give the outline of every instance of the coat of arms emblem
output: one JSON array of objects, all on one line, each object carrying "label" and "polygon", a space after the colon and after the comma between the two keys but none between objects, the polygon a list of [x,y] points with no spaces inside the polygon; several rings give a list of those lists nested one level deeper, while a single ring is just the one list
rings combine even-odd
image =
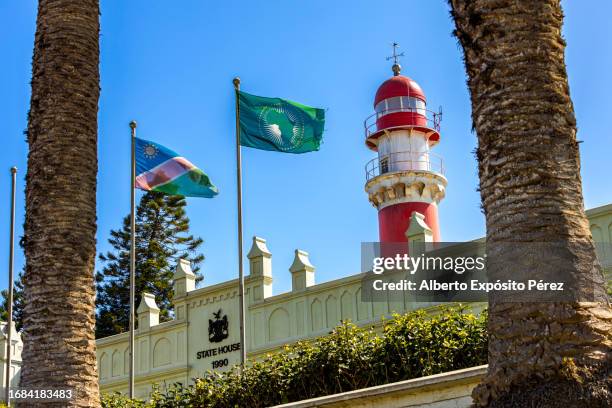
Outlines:
[{"label": "coat of arms emblem", "polygon": [[221,316],[222,311],[220,308],[217,313],[213,313],[214,319],[215,320],[209,319],[208,333],[209,341],[215,343],[220,342],[228,337],[228,322],[227,315]]}]

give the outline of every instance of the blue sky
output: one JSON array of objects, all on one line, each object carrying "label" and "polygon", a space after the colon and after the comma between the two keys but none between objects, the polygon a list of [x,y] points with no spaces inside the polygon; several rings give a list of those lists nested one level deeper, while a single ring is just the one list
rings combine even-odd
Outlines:
[{"label": "blue sky", "polygon": [[[360,242],[377,240],[377,216],[364,191],[364,164],[375,155],[364,146],[363,121],[371,112],[375,89],[392,74],[387,60],[393,40],[401,43],[403,73],[415,79],[426,93],[430,109],[443,105],[442,140],[434,151],[444,157],[449,185],[440,209],[441,234],[445,241],[469,240],[484,235],[484,220],[480,209],[476,163],[472,153],[477,140],[471,132],[470,107],[459,47],[454,39],[446,1],[379,2],[338,0],[205,2],[192,0],[171,3],[157,0],[101,0],[101,94],[99,116],[98,251],[106,251],[110,228],[117,228],[129,209],[129,120],[138,120],[138,136],[159,142],[180,153],[205,170],[222,192],[214,199],[187,199],[193,232],[203,237],[205,285],[237,276],[233,76],[241,76],[243,91],[264,96],[277,96],[328,109],[324,143],[318,153],[293,155],[243,149],[245,254],[253,234],[266,238],[273,255],[274,293],[290,290],[289,268],[295,247],[309,251],[318,283],[359,272]],[[582,156],[582,174],[587,209],[612,202],[610,169],[612,100],[612,27],[607,19],[612,13],[610,0],[592,0],[587,3],[564,1],[566,20],[564,30],[571,92],[577,115]],[[0,136],[4,142],[0,158],[0,285],[6,287],[8,249],[9,167],[19,166],[17,206],[18,237],[24,217],[24,182],[27,148],[22,131],[27,127],[36,2],[32,0],[0,1],[0,94]],[[18,247],[15,271],[21,270],[24,259]]]}]

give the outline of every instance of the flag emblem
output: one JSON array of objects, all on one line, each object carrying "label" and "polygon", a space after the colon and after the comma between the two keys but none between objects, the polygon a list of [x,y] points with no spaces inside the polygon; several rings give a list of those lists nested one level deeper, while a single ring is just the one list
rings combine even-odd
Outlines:
[{"label": "flag emblem", "polygon": [[147,159],[151,159],[155,157],[158,153],[158,149],[152,144],[149,144],[144,147],[144,155]]},{"label": "flag emblem", "polygon": [[259,124],[261,133],[267,136],[276,145],[282,150],[296,149],[302,146],[304,133],[304,125],[305,119],[302,113],[288,104],[280,102],[280,104],[264,107],[260,114]]}]

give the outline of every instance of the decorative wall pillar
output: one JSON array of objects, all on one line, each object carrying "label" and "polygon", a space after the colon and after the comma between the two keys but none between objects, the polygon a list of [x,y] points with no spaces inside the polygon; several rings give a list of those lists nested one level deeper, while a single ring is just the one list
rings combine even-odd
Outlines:
[{"label": "decorative wall pillar", "polygon": [[179,259],[175,271],[173,278],[175,280],[173,281],[174,295],[176,297],[180,297],[191,291],[195,289],[195,282],[196,276],[192,271],[190,262],[186,259]]},{"label": "decorative wall pillar", "polygon": [[315,284],[315,273],[314,275],[315,267],[310,262],[308,253],[302,250],[296,249],[294,260],[289,270],[292,275],[292,291],[301,291]]},{"label": "decorative wall pillar", "polygon": [[409,251],[413,256],[419,254],[425,253],[432,247],[434,240],[433,232],[426,223],[424,214],[415,211],[411,215],[408,229],[404,232],[409,244]]},{"label": "decorative wall pillar", "polygon": [[175,271],[173,278],[173,282],[174,296],[173,301],[176,321],[186,319],[187,315],[187,306],[186,297],[189,292],[195,290],[195,285],[196,277],[191,268],[191,265],[189,261],[185,259],[179,259]]},{"label": "decorative wall pillar", "polygon": [[137,309],[138,319],[138,331],[145,331],[150,329],[150,328],[159,324],[159,312],[160,310],[156,304],[154,295],[144,292],[143,291],[141,300]]},{"label": "decorative wall pillar", "polygon": [[266,240],[260,237],[254,236],[252,242],[252,246],[247,256],[249,260],[249,272],[247,290],[252,290],[250,300],[253,302],[261,301],[265,298],[272,296],[272,255],[266,244]]}]

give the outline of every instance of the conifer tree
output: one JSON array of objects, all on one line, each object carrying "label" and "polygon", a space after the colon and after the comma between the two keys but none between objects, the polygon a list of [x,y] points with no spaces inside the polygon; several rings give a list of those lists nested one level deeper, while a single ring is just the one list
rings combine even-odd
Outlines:
[{"label": "conifer tree", "polygon": [[[196,283],[202,280],[199,265],[205,257],[197,251],[204,240],[189,233],[189,221],[185,211],[186,202],[184,197],[166,195],[155,192],[147,192],[141,199],[136,210],[136,307],[144,291],[153,294],[160,309],[160,321],[171,319],[172,309],[171,301],[173,296],[172,281],[175,266],[180,258],[188,259],[196,276]],[[130,239],[130,216],[125,216],[121,229],[112,230],[108,241],[114,249],[104,254],[100,254],[99,258],[103,265],[102,270],[96,273],[97,305],[96,322],[96,338],[103,337],[127,331],[129,327],[129,261]]]},{"label": "conifer tree", "polygon": [[[21,331],[23,324],[23,310],[24,304],[23,281],[23,272],[20,272],[17,277],[14,283],[13,298],[13,320],[18,331]],[[2,302],[0,305],[0,320],[7,322],[8,320],[8,289],[3,289],[0,293],[2,297]]]}]

